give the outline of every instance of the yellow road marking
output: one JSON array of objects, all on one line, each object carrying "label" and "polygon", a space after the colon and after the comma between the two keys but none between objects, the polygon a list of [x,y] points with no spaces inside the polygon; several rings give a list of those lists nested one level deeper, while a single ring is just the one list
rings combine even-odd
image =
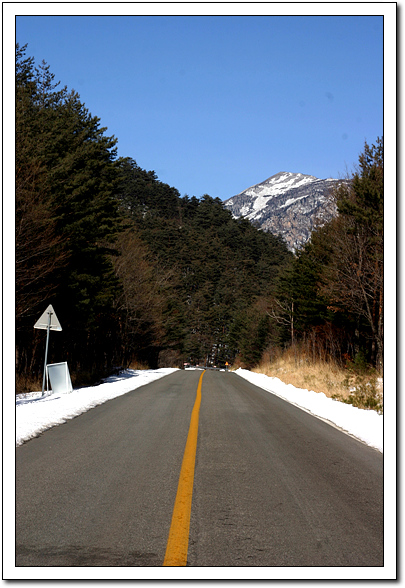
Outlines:
[{"label": "yellow road marking", "polygon": [[199,414],[201,399],[201,389],[204,372],[200,375],[195,403],[192,411],[189,430],[184,453],[178,486],[169,535],[163,566],[186,566],[188,549],[190,521],[193,487],[196,451],[197,445]]}]

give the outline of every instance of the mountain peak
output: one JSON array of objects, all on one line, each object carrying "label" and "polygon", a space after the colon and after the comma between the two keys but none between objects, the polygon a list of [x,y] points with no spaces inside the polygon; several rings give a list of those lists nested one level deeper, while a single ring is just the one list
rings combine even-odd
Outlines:
[{"label": "mountain peak", "polygon": [[337,214],[336,207],[329,197],[332,188],[341,181],[330,178],[323,180],[310,175],[282,171],[228,199],[224,203],[225,207],[229,209],[235,218],[244,217],[258,224],[263,230],[282,235],[290,250],[298,249],[306,243],[315,225],[324,224]]}]

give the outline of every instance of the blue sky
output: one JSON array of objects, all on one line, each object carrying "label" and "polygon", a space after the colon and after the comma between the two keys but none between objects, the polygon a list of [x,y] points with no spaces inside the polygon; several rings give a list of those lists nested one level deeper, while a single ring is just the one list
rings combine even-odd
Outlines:
[{"label": "blue sky", "polygon": [[155,170],[160,180],[177,188],[180,194],[199,197],[206,193],[224,200],[281,171],[299,172],[320,177],[341,177],[356,164],[365,142],[372,143],[383,134],[383,16],[16,16],[16,40],[21,45],[28,44],[27,52],[38,64],[44,59],[61,84],[77,91],[85,105],[118,140],[118,155],[132,157],[144,169]]}]

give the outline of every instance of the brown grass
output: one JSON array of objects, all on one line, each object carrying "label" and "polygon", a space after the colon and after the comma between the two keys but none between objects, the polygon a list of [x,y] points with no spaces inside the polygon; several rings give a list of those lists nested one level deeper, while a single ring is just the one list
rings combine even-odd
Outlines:
[{"label": "brown grass", "polygon": [[38,377],[38,378],[33,377],[19,374],[16,374],[16,394],[24,394],[29,393],[35,391],[42,391],[42,378]]},{"label": "brown grass", "polygon": [[137,360],[133,360],[128,367],[133,370],[146,370],[150,369],[148,365],[147,364]]},{"label": "brown grass", "polygon": [[268,376],[276,377],[287,384],[291,384],[295,387],[305,389],[324,394],[330,398],[334,395],[339,395],[344,398],[348,398],[350,393],[347,385],[350,374],[347,369],[342,368],[335,362],[331,360],[329,361],[314,360],[298,349],[291,348],[284,351],[266,351],[259,365],[251,371],[258,373],[262,373]]},{"label": "brown grass", "polygon": [[353,362],[344,368],[332,360],[315,360],[299,347],[292,347],[284,351],[276,349],[269,349],[264,353],[261,363],[251,371],[278,378],[286,384],[291,384],[298,388],[310,390],[319,393],[324,393],[327,397],[349,403],[360,408],[376,410],[379,414],[383,414],[383,379],[370,368],[357,368]]}]

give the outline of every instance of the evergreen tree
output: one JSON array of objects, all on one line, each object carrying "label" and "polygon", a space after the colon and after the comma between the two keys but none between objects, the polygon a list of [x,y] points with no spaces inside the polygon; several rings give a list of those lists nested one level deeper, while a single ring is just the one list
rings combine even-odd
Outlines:
[{"label": "evergreen tree", "polygon": [[353,315],[356,319],[358,332],[367,340],[368,358],[378,369],[382,369],[383,351],[383,253],[383,209],[384,205],[383,164],[383,140],[379,137],[375,145],[369,146],[366,142],[364,151],[359,157],[359,171],[355,173],[350,184],[337,192],[336,197],[339,216],[334,225],[335,234],[332,243],[332,252],[331,261],[325,272],[325,284],[322,290],[330,299],[335,307]]},{"label": "evergreen tree", "polygon": [[318,351],[331,354],[337,359],[348,353],[352,356],[361,351],[365,352],[369,362],[381,370],[383,348],[383,139],[378,139],[376,145],[366,146],[359,158],[359,169],[350,180],[341,184],[333,195],[337,204],[338,216],[312,234],[310,242],[301,250],[280,277],[270,313],[285,332],[284,337],[294,341],[316,340]]},{"label": "evergreen tree", "polygon": [[[106,136],[98,118],[91,115],[76,92],[59,87],[45,61],[37,69],[33,59],[24,57],[26,48],[17,47],[16,71],[17,195],[17,281],[19,328],[17,344],[18,370],[42,370],[42,353],[39,345],[32,345],[31,355],[27,351],[37,334],[32,335],[33,316],[52,303],[64,328],[51,349],[50,361],[66,359],[74,373],[98,378],[114,365],[130,365],[134,359],[155,366],[165,364],[178,365],[187,358],[198,363],[231,360],[241,352],[249,365],[257,361],[271,333],[266,299],[273,293],[278,273],[291,256],[283,241],[259,230],[245,219],[234,219],[218,198],[180,196],[177,190],[159,181],[154,171],[142,170],[132,158],[116,158],[116,138]],[[32,284],[26,281],[30,271],[34,277]],[[32,253],[27,248],[27,239],[32,240]]]},{"label": "evergreen tree", "polygon": [[[54,264],[47,273],[47,283],[42,289],[43,305],[53,304],[64,327],[63,334],[58,340],[58,352],[62,357],[69,353],[73,367],[85,370],[110,364],[106,353],[100,352],[102,335],[106,347],[112,344],[113,321],[112,316],[113,299],[117,284],[110,259],[118,226],[117,208],[114,184],[116,180],[115,159],[115,139],[106,137],[97,117],[92,117],[74,92],[68,93],[66,89],[58,90],[48,66],[44,63],[36,69],[32,59],[25,59],[25,49],[17,47],[16,75],[17,169],[17,182],[40,171],[41,179],[37,194],[41,193],[41,200],[34,203],[35,214],[40,217],[45,230],[53,235],[52,250],[59,246],[64,264]],[[27,190],[21,190],[21,199],[17,199],[17,219],[20,219],[28,202]],[[22,255],[19,261],[26,272],[29,268]],[[27,333],[28,323],[19,326]]]}]

